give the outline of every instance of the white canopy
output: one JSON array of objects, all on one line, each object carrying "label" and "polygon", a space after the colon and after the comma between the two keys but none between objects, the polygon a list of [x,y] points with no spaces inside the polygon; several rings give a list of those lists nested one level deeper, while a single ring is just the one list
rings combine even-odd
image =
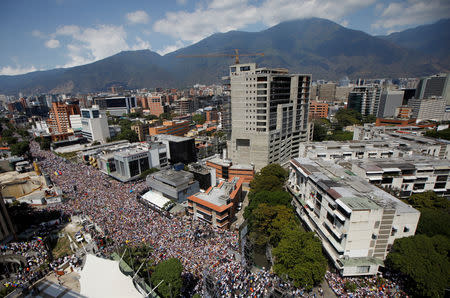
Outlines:
[{"label": "white canopy", "polygon": [[92,298],[101,298],[105,297],[114,298],[121,298],[125,297],[134,298],[141,298],[143,297],[134,286],[131,277],[125,275],[120,271],[118,262],[97,257],[87,253],[85,265],[82,271],[80,279],[81,295]]},{"label": "white canopy", "polygon": [[149,191],[142,195],[142,198],[160,209],[163,209],[164,205],[169,202],[171,202],[171,200],[163,196],[161,193],[152,191]]}]

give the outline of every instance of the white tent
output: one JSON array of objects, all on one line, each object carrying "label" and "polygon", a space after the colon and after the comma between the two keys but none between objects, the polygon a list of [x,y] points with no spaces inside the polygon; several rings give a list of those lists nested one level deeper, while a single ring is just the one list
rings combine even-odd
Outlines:
[{"label": "white tent", "polygon": [[143,297],[134,286],[131,277],[124,275],[120,270],[118,261],[109,260],[97,257],[87,253],[85,265],[82,271],[80,279],[81,295],[91,298],[102,298],[106,297],[113,298],[121,298],[125,297],[134,298],[141,298]]},{"label": "white tent", "polygon": [[172,202],[171,201],[171,200],[163,196],[161,193],[152,191],[148,191],[143,195],[142,196],[143,199],[151,204],[157,208],[161,210],[162,210],[166,203]]}]

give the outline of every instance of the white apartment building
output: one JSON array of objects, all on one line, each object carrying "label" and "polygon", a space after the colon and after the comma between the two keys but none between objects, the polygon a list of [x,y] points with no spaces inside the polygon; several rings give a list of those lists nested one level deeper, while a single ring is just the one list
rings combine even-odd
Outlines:
[{"label": "white apartment building", "polygon": [[350,160],[359,159],[394,158],[412,155],[412,151],[398,146],[400,145],[396,142],[375,141],[367,142],[348,142],[326,141],[321,142],[309,142],[300,144],[299,157],[316,158],[321,158],[325,160]]},{"label": "white apartment building", "polygon": [[232,128],[231,139],[228,144],[228,151],[234,163],[245,164],[251,163],[258,170],[270,163],[283,163],[288,162],[290,158],[298,156],[299,144],[309,139],[311,127],[308,122],[308,110],[311,75],[289,74],[286,69],[257,68],[255,63],[239,64],[230,66],[231,104],[231,123]]},{"label": "white apartment building", "polygon": [[440,121],[444,120],[444,118],[446,111],[446,100],[442,97],[433,97],[431,98],[423,99],[419,99],[413,98],[408,101],[408,106],[412,108],[412,118],[416,119],[417,122],[429,120]]},{"label": "white apartment building", "polygon": [[366,141],[366,142],[381,141],[388,143],[398,143],[399,148],[406,150],[410,150],[415,154],[438,157],[441,159],[450,159],[450,142],[445,140],[439,140],[422,136],[423,129],[416,127],[404,127],[376,126],[372,124],[367,124],[363,126],[355,126],[353,140]]},{"label": "white apartment building", "polygon": [[351,171],[360,177],[373,184],[376,184],[387,189],[392,189],[397,191],[399,197],[408,197],[412,194],[419,193],[431,190],[442,196],[450,197],[450,182],[449,178],[450,170],[450,161],[417,156],[399,159],[361,161],[359,160],[351,161]]},{"label": "white apartment building", "polygon": [[335,266],[343,276],[375,275],[393,244],[395,239],[414,235],[420,216],[420,212],[391,195],[345,169],[335,163],[318,159],[297,158],[290,161],[290,173],[287,186],[294,196],[293,204],[298,214],[304,223],[321,238],[324,249]]},{"label": "white apartment building", "polygon": [[101,113],[98,107],[94,105],[92,108],[86,109],[81,109],[81,113],[82,135],[90,141],[99,141],[105,143],[110,136],[108,124],[106,115]]}]

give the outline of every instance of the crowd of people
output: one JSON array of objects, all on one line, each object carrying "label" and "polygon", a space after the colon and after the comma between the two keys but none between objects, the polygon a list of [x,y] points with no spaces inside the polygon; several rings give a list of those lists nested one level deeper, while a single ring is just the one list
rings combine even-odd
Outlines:
[{"label": "crowd of people", "polygon": [[373,276],[362,278],[343,277],[338,274],[327,271],[325,278],[331,288],[338,297],[350,297],[354,298],[359,297],[408,297],[406,293],[401,290],[400,282],[396,277],[391,277],[388,279],[377,276]]},{"label": "crowd of people", "polygon": [[[203,276],[209,276],[214,280],[213,289],[220,297],[262,297],[276,288],[296,297],[308,295],[302,290],[293,288],[265,270],[255,273],[246,270],[235,257],[238,247],[238,236],[236,232],[224,230],[215,230],[210,234],[211,227],[199,221],[193,221],[187,216],[169,218],[141,204],[137,198],[137,194],[142,192],[147,188],[145,182],[123,183],[113,180],[95,168],[79,163],[72,163],[48,151],[40,150],[36,143],[32,142],[30,147],[34,157],[38,158],[40,166],[45,173],[58,173],[50,178],[63,192],[70,199],[66,202],[55,205],[51,208],[62,210],[68,215],[81,214],[88,217],[97,224],[106,236],[113,240],[114,245],[104,245],[102,253],[107,255],[115,251],[123,244],[136,245],[144,243],[152,247],[152,259],[156,263],[169,258],[178,258],[183,264],[186,275],[194,276],[198,281],[192,292],[202,293],[205,289]],[[326,279],[336,294],[351,297],[362,297],[363,293],[368,293],[381,298],[390,284],[381,289],[359,285],[357,293],[349,294],[344,290],[342,279],[332,273],[327,273]],[[215,235],[206,237],[199,237],[199,231],[205,235]]]},{"label": "crowd of people", "polygon": [[[198,231],[209,235],[208,231],[211,227],[198,221],[193,221],[187,216],[168,218],[139,203],[136,196],[147,188],[145,182],[131,183],[123,183],[108,179],[107,175],[87,165],[71,163],[64,159],[48,151],[40,150],[36,142],[32,142],[30,147],[34,158],[36,157],[41,168],[45,173],[59,173],[51,176],[53,183],[61,188],[64,194],[71,199],[66,202],[49,207],[58,210],[62,210],[68,215],[79,214],[87,216],[98,225],[105,235],[113,240],[114,245],[104,246],[104,254],[118,251],[118,247],[124,244],[135,245],[144,243],[153,247],[152,258],[156,263],[169,258],[178,258],[183,264],[185,273],[190,273],[199,280],[194,290],[201,293],[204,270],[216,275],[221,282],[223,296],[227,297],[234,293],[241,293],[246,297],[256,296],[269,290],[273,283],[267,282],[269,276],[267,272],[256,274],[248,272],[242,267],[239,261],[235,260],[232,251],[238,250],[238,236],[236,232],[221,230],[214,230],[214,237],[198,237]],[[225,273],[211,268],[217,268],[218,261],[222,266],[227,266],[234,269]],[[234,278],[239,275],[239,279]]]},{"label": "crowd of people", "polygon": [[[41,267],[48,259],[49,255],[41,238],[29,241],[17,242],[11,242],[1,246],[1,252],[3,256],[10,256],[17,259],[17,263],[12,263],[15,269],[8,273],[8,266],[4,267],[5,271],[4,274],[7,280],[4,284],[5,287],[22,287],[30,284],[42,277],[47,273],[49,267]],[[23,256],[23,259],[14,256]]]}]

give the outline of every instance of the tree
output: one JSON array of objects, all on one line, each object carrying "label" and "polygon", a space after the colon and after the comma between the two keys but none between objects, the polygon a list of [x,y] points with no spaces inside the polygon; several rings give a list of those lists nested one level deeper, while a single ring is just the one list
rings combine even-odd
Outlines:
[{"label": "tree", "polygon": [[11,154],[16,156],[20,156],[24,155],[30,151],[29,143],[25,141],[15,144],[11,145],[10,148]]},{"label": "tree", "polygon": [[24,129],[19,129],[17,132],[18,134],[24,138],[28,137],[29,135],[28,131]]},{"label": "tree", "polygon": [[49,150],[51,146],[51,139],[47,138],[42,138],[40,141],[40,149],[43,150]]},{"label": "tree", "polygon": [[425,131],[425,136],[435,138],[441,139],[450,140],[450,128],[446,128],[448,129],[440,130],[441,131],[433,130],[428,130],[426,133]]},{"label": "tree", "polygon": [[134,131],[130,129],[124,129],[113,139],[118,140],[127,140],[131,143],[140,141],[139,140],[139,138],[135,131]]},{"label": "tree", "polygon": [[6,129],[7,130],[3,130],[2,135],[2,137],[12,137],[14,133],[13,132],[12,130]]},{"label": "tree", "polygon": [[443,235],[450,238],[450,215],[447,211],[431,209],[421,209],[420,211],[421,213],[418,225],[416,230],[416,234],[424,234],[431,237],[437,235]]},{"label": "tree", "polygon": [[415,208],[419,210],[425,208],[437,210],[443,210],[450,211],[450,201],[443,197],[438,195],[432,191],[426,191],[426,192],[414,194],[409,197],[406,202],[411,205]]},{"label": "tree", "polygon": [[15,137],[11,136],[6,136],[8,137],[4,137],[3,140],[5,142],[9,145],[11,146],[12,145],[17,143],[18,141],[19,140]]},{"label": "tree", "polygon": [[259,192],[249,195],[249,203],[244,212],[244,218],[249,219],[254,210],[261,204],[266,204],[270,206],[282,205],[285,206],[290,206],[292,199],[291,195],[285,191],[272,191],[274,192],[264,190]]},{"label": "tree", "polygon": [[287,276],[293,283],[297,287],[304,287],[308,290],[322,281],[326,271],[327,262],[322,253],[322,248],[320,240],[311,232],[304,232],[298,229],[294,229],[285,233],[278,246],[273,249],[273,255],[275,259],[274,266],[274,271],[282,278]]},{"label": "tree", "polygon": [[142,117],[142,113],[138,112],[134,113],[129,113],[127,116],[132,119],[137,118],[138,118]]},{"label": "tree", "polygon": [[159,117],[160,121],[167,120],[172,120],[172,115],[169,113],[163,113],[159,115]]},{"label": "tree", "polygon": [[333,133],[326,138],[327,140],[342,141],[352,140],[353,138],[353,132],[348,131],[334,130]]},{"label": "tree", "polygon": [[156,290],[161,296],[166,297],[176,297],[180,296],[181,292],[182,284],[182,280],[181,276],[183,269],[183,267],[179,259],[172,258],[161,262],[155,267],[155,270],[151,276],[151,281],[153,286],[157,286],[161,281],[163,281]]},{"label": "tree", "polygon": [[351,125],[357,124],[361,124],[362,117],[360,113],[354,110],[351,110],[342,108],[337,111],[335,118],[337,121],[339,126],[341,127],[345,127]]},{"label": "tree", "polygon": [[252,213],[249,219],[250,233],[250,238],[253,243],[260,247],[265,247],[269,244],[273,246],[276,246],[286,231],[298,228],[299,226],[297,219],[292,208],[281,205],[272,206],[262,203]]},{"label": "tree", "polygon": [[265,175],[267,176],[271,175],[275,176],[279,179],[280,183],[284,183],[286,180],[289,174],[288,171],[287,171],[278,164],[274,163],[273,163],[266,166],[260,170],[261,175]]},{"label": "tree", "polygon": [[450,264],[448,256],[450,249],[450,243],[449,239],[443,236],[439,236],[429,237],[425,235],[417,235],[410,237],[396,239],[392,248],[385,262],[386,266],[392,271],[401,273],[406,279],[406,285],[413,295],[420,297],[444,297],[444,291],[450,282]]},{"label": "tree", "polygon": [[144,119],[149,120],[153,120],[158,119],[158,116],[151,114],[144,117],[146,118]]},{"label": "tree", "polygon": [[328,129],[321,121],[314,121],[313,140],[314,141],[324,141],[327,135]]},{"label": "tree", "polygon": [[288,176],[288,172],[281,167],[280,165],[276,164],[270,164],[260,170],[255,176],[253,180],[250,184],[251,192],[254,193],[265,190],[270,191],[282,191],[283,189],[284,183]]},{"label": "tree", "polygon": [[206,119],[205,119],[204,115],[200,114],[194,114],[196,115],[192,116],[192,121],[193,121],[197,124],[204,124]]},{"label": "tree", "polygon": [[366,115],[368,116],[364,116],[362,120],[362,123],[375,123],[377,118],[375,115]]}]

